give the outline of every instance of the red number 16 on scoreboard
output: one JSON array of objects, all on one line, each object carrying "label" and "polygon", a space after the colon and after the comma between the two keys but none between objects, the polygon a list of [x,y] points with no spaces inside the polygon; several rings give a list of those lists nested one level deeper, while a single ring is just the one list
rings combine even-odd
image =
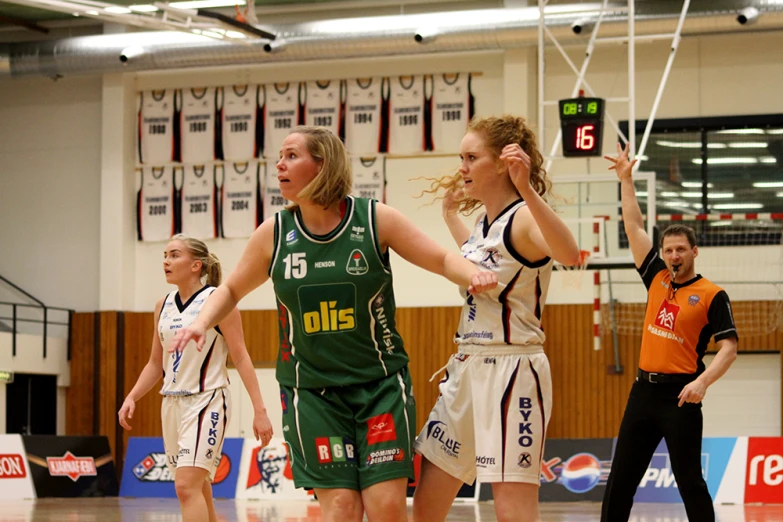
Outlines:
[{"label": "red number 16 on scoreboard", "polygon": [[586,124],[577,128],[576,143],[576,148],[583,150],[593,150],[595,145],[595,137],[593,133],[595,126],[591,124]]}]

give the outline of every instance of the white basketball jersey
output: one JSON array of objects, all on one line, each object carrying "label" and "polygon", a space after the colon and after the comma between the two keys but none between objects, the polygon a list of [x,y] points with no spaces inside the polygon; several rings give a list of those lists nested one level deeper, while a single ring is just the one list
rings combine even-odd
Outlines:
[{"label": "white basketball jersey", "polygon": [[137,195],[137,215],[138,239],[145,241],[162,241],[167,240],[175,234],[174,190],[174,182],[173,167],[145,167],[141,169],[141,187]]},{"label": "white basketball jersey", "polygon": [[183,180],[180,192],[181,210],[181,228],[183,234],[200,239],[208,239],[217,237],[217,194],[215,180],[215,165],[188,165],[183,168]]},{"label": "white basketball jersey", "polygon": [[383,95],[383,83],[381,78],[372,78],[367,80],[357,79],[347,80],[345,138],[345,143],[349,154],[356,155],[374,156],[379,152],[384,152],[382,145],[382,127],[381,123]]},{"label": "white basketball jersey", "polygon": [[470,75],[462,73],[452,78],[448,75],[435,75],[433,79],[432,106],[432,149],[441,152],[458,152],[462,139],[466,132],[471,116],[472,109],[470,87]]},{"label": "white basketball jersey", "polygon": [[534,263],[526,260],[512,247],[510,238],[512,222],[515,213],[526,204],[520,200],[506,208],[491,225],[486,225],[486,213],[478,222],[469,239],[461,248],[463,256],[483,269],[497,273],[498,286],[493,290],[476,295],[469,295],[465,288],[461,288],[462,295],[468,297],[461,313],[461,319],[455,342],[462,344],[497,345],[511,344],[516,345],[542,345],[545,340],[541,319],[551,276],[553,264],[549,257]]},{"label": "white basketball jersey", "polygon": [[182,93],[181,114],[181,159],[183,163],[193,163],[197,164],[215,160],[215,130],[216,108],[216,91],[214,87],[196,89],[184,89]]},{"label": "white basketball jersey", "polygon": [[164,380],[160,393],[164,395],[187,396],[228,386],[228,375],[226,365],[228,350],[226,342],[218,327],[209,329],[206,334],[206,341],[202,350],[198,351],[194,343],[189,343],[182,352],[169,353],[169,348],[174,337],[181,328],[190,326],[215,288],[210,286],[206,286],[197,292],[185,303],[181,302],[178,291],[174,291],[167,295],[158,320],[158,332],[163,349],[163,360]]},{"label": "white basketball jersey", "polygon": [[222,218],[221,225],[222,237],[226,238],[249,237],[259,225],[258,213],[258,202],[260,198],[259,189],[259,163],[255,161],[241,163],[225,163],[224,168],[224,179],[221,191],[221,214]]},{"label": "white basketball jersey", "polygon": [[307,81],[306,86],[305,117],[305,124],[309,126],[315,126],[324,127],[328,129],[337,136],[341,136],[341,116],[342,102],[341,100],[342,82],[334,80],[325,82],[315,81]]},{"label": "white basketball jersey", "polygon": [[425,150],[424,101],[423,76],[413,76],[411,77],[398,77],[390,79],[390,91],[389,152],[393,154],[409,154],[420,153]]},{"label": "white basketball jersey", "polygon": [[176,94],[172,89],[165,91],[146,91],[141,93],[138,128],[139,152],[139,159],[141,163],[155,165],[168,164],[175,160],[174,153],[174,121]]},{"label": "white basketball jersey", "polygon": [[278,159],[282,143],[294,127],[298,125],[300,104],[299,84],[295,82],[284,84],[265,84],[265,99],[264,112],[265,116],[264,133],[264,154],[266,158]]},{"label": "white basketball jersey", "polygon": [[373,158],[368,158],[352,157],[353,186],[352,195],[358,197],[374,199],[385,203],[385,187],[386,183],[385,172],[385,157],[381,156]]},{"label": "white basketball jersey", "polygon": [[227,86],[223,88],[223,104],[221,112],[223,160],[232,161],[246,161],[258,157],[258,148],[256,138],[256,127],[259,109],[259,95],[260,87],[256,85],[246,85],[242,86]]},{"label": "white basketball jersey", "polygon": [[263,219],[265,220],[286,207],[290,202],[282,196],[277,178],[277,173],[276,168],[272,168],[268,165],[264,165],[262,169],[264,182],[263,185]]}]

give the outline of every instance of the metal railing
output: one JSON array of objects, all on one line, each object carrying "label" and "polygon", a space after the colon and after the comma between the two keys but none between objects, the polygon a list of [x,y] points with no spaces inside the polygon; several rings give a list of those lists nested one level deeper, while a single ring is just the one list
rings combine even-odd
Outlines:
[{"label": "metal railing", "polygon": [[[10,321],[12,340],[12,355],[17,356],[17,345],[20,323],[27,324],[42,324],[42,342],[43,358],[47,358],[47,342],[50,325],[67,327],[67,360],[71,359],[72,321],[74,310],[65,308],[48,306],[12,282],[0,275],[0,282],[23,295],[35,303],[0,301],[0,307],[11,307],[11,317],[0,316],[0,321]],[[40,310],[42,318],[25,317],[20,312],[25,310]],[[67,314],[67,322],[55,321],[50,319],[51,312]]]}]

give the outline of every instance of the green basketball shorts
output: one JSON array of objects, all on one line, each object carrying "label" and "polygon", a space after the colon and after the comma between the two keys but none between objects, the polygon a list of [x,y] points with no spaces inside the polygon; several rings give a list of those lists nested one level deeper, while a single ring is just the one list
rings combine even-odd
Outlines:
[{"label": "green basketball shorts", "polygon": [[376,381],[349,386],[309,389],[281,386],[284,438],[289,447],[295,486],[305,488],[345,488],[360,491],[374,484],[398,478],[414,479],[413,460],[413,446],[416,426],[415,407],[410,376],[406,366],[397,373]]}]

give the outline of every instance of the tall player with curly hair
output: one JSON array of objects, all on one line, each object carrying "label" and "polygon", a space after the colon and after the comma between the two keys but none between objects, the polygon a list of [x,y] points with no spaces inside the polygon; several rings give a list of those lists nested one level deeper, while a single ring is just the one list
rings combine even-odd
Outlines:
[{"label": "tall player with curly hair", "polygon": [[[428,193],[441,194],[444,219],[463,256],[482,269],[497,273],[498,286],[493,290],[474,296],[461,289],[466,299],[455,339],[459,349],[448,362],[437,402],[416,441],[416,449],[423,457],[420,481],[414,497],[414,521],[423,522],[443,521],[462,483],[471,483],[478,477],[481,482],[492,483],[497,521],[539,521],[538,496],[540,466],[551,407],[551,381],[549,363],[542,346],[545,340],[541,320],[554,260],[569,266],[578,263],[580,253],[573,235],[545,200],[551,186],[542,167],[543,157],[537,149],[535,136],[519,116],[488,117],[472,121],[460,147],[461,165],[457,174],[434,180]],[[485,210],[471,232],[460,219],[457,213],[469,214],[483,206]]]}]

